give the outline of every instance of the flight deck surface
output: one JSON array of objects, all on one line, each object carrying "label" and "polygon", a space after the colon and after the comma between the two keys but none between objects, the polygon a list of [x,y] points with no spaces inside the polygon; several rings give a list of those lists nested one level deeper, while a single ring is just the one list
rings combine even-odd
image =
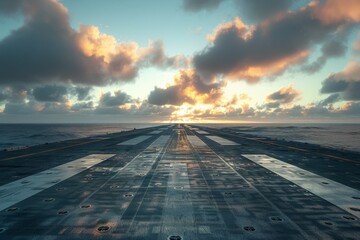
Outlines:
[{"label": "flight deck surface", "polygon": [[16,151],[0,153],[0,239],[168,239],[172,240],[205,239],[360,239],[360,154],[329,149],[309,144],[270,140],[265,138],[252,138],[228,129],[221,130],[200,126],[168,125],[112,134],[104,136],[79,139],[37,146]]}]

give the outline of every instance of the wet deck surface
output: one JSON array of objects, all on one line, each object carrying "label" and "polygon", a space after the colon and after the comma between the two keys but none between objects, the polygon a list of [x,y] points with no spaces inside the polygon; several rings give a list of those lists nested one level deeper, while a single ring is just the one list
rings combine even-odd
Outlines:
[{"label": "wet deck surface", "polygon": [[88,138],[44,145],[17,151],[0,153],[0,239],[207,239],[360,239],[360,163],[359,154],[330,150],[311,145],[290,143],[248,138],[231,131],[221,131],[204,127],[173,125],[137,130],[96,138]]}]

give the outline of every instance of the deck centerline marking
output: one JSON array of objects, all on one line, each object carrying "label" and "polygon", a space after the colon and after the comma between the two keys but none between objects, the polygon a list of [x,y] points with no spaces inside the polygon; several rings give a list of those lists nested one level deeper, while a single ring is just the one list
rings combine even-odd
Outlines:
[{"label": "deck centerline marking", "polygon": [[360,191],[314,173],[308,171],[293,165],[271,157],[264,155],[244,154],[243,156],[248,159],[271,171],[280,176],[321,198],[346,211],[347,212],[360,218],[360,213],[352,208],[360,209],[359,201],[351,197],[355,197],[360,196]]},{"label": "deck centerline marking", "polygon": [[0,186],[0,211],[1,211],[15,204],[32,196],[57,184],[73,176],[90,168],[95,165],[104,161],[116,155],[114,154],[92,154],[87,156],[55,167],[26,177],[9,183],[4,185]]},{"label": "deck centerline marking", "polygon": [[[153,169],[154,165],[154,164],[158,163],[162,160],[170,144],[171,140],[172,140],[171,135],[163,135],[158,138],[158,142],[155,143],[157,144],[154,144],[155,142],[151,145],[156,145],[151,147],[156,148],[161,147],[161,149],[160,153],[157,154],[154,162],[152,166]],[[147,193],[149,188],[146,188],[145,192],[141,200],[141,202],[138,206],[135,213],[132,218],[128,229],[132,229],[131,228],[134,222],[134,220],[137,215]],[[155,174],[152,174],[149,183],[150,184]],[[155,167],[154,172],[155,172],[159,165],[160,164],[157,164]],[[148,173],[151,172],[152,169],[149,169]],[[139,187],[136,192],[136,194],[139,190]],[[122,215],[121,218],[123,217]]]},{"label": "deck centerline marking", "polygon": [[[185,131],[185,134],[188,140],[189,144],[190,147],[195,154],[197,158],[198,164],[201,174],[202,177],[206,183],[206,187],[211,197],[210,198],[213,204],[214,205],[218,208],[220,208],[218,201],[214,194],[213,189],[211,188],[209,183],[204,174],[204,172],[201,166],[201,158],[200,158],[198,149],[201,148],[206,148],[210,149],[210,147],[197,136],[192,136],[188,135]],[[222,224],[227,225],[226,221],[227,217],[224,216],[222,211],[221,213],[220,211],[220,215],[222,219]],[[227,207],[230,209],[228,203],[224,200]]]}]

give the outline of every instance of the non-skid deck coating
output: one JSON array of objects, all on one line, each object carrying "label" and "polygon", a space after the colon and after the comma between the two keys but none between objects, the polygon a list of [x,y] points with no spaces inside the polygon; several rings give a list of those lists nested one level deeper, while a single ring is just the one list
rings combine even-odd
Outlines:
[{"label": "non-skid deck coating", "polygon": [[360,216],[360,209],[356,208],[359,206],[360,191],[353,188],[348,187],[344,185],[310,172],[303,169],[284,162],[270,157],[266,155],[243,155],[243,156],[286,179],[297,185],[335,205],[356,216],[359,218]]},{"label": "non-skid deck coating", "polygon": [[93,154],[56,167],[47,170],[27,177],[21,179],[10,183],[0,186],[0,211],[5,209],[15,204],[40,192],[57,184],[109,158],[116,154]]},{"label": "non-skid deck coating", "polygon": [[[51,145],[18,151],[17,157],[12,153],[0,153],[0,170],[7,169],[0,177],[0,199],[5,197],[4,186],[20,183],[26,179],[40,183],[27,188],[6,190],[25,195],[0,211],[0,239],[194,239],[348,239],[357,239],[360,234],[360,225],[356,209],[360,208],[360,197],[351,196],[353,212],[347,211],[317,191],[323,186],[317,182],[324,181],[337,188],[352,189],[354,192],[339,191],[342,195],[356,195],[360,185],[358,154],[334,152],[306,145],[296,147],[308,148],[306,152],[297,151],[272,145],[224,132],[218,135],[216,129],[197,127],[192,128],[181,125],[174,125],[116,134],[95,142],[84,139],[78,142],[62,144],[75,144],[65,149],[57,145]],[[85,168],[78,166],[57,171],[56,179],[49,174],[39,180],[34,177],[64,166],[75,166],[77,161],[102,156],[98,162],[93,162]],[[341,161],[317,154],[323,151],[329,156],[341,154],[342,158],[351,158],[352,162]],[[299,174],[295,179],[287,177],[299,172],[307,174],[308,179]],[[199,134],[199,130],[209,132],[213,138]],[[70,176],[66,169],[77,172]],[[31,190],[36,192],[25,196],[26,192]],[[220,145],[228,141],[236,144]],[[153,131],[164,131],[152,135]],[[46,148],[55,150],[46,152]],[[50,168],[44,170],[44,164]]]}]

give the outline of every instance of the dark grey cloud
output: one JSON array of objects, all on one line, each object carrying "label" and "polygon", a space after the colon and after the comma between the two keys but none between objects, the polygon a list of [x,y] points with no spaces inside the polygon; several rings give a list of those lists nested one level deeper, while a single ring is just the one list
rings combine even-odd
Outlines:
[{"label": "dark grey cloud", "polygon": [[121,91],[116,91],[113,96],[110,92],[108,92],[102,95],[99,101],[99,105],[105,107],[115,107],[119,106],[132,102],[132,100],[131,96]]},{"label": "dark grey cloud", "polygon": [[136,115],[140,116],[142,115],[154,117],[161,117],[158,119],[163,119],[170,116],[176,109],[174,106],[159,106],[151,104],[147,101],[143,101],[138,109],[137,108]]},{"label": "dark grey cloud", "polygon": [[78,101],[80,101],[89,100],[90,98],[90,93],[92,90],[92,88],[90,87],[86,87],[78,86],[73,88],[72,89],[72,94],[76,96]]},{"label": "dark grey cloud", "polygon": [[29,114],[33,113],[37,111],[35,102],[31,102],[25,103],[26,102],[18,103],[14,103],[10,102],[5,104],[4,113],[9,114]]},{"label": "dark grey cloud", "polygon": [[328,59],[333,58],[344,56],[346,52],[347,48],[346,44],[342,41],[340,41],[334,40],[336,41],[331,41],[327,42],[322,46],[321,50],[322,54],[317,60],[310,64],[304,65],[302,68],[302,70],[308,73],[314,73],[320,70],[326,63]]},{"label": "dark grey cloud", "polygon": [[341,72],[336,73],[331,75],[326,79],[322,83],[322,87],[319,92],[325,94],[334,93],[340,93],[342,100],[353,101],[360,101],[360,64],[357,62],[352,62]]},{"label": "dark grey cloud", "polygon": [[1,103],[8,99],[10,96],[8,91],[1,91],[0,94],[0,103]]},{"label": "dark grey cloud", "polygon": [[93,110],[94,107],[94,103],[91,101],[87,102],[80,102],[75,104],[71,106],[71,111],[75,111],[76,112],[86,110]]},{"label": "dark grey cloud", "polygon": [[289,86],[281,89],[267,96],[267,100],[272,101],[274,101],[282,103],[290,103],[294,101],[300,94],[298,91],[291,86]]},{"label": "dark grey cloud", "polygon": [[272,17],[272,16],[285,11],[289,9],[295,1],[293,0],[237,0],[233,0],[233,1],[237,6],[241,15],[241,16],[254,21],[259,21]]},{"label": "dark grey cloud", "polygon": [[[271,17],[277,14],[285,11],[289,9],[293,4],[296,0],[270,0],[272,1],[264,0],[231,0],[237,10],[242,19],[243,17],[252,21],[260,21]],[[219,7],[221,3],[225,2],[227,0],[183,0],[183,6],[185,10],[193,12],[214,10]]]},{"label": "dark grey cloud", "polygon": [[331,104],[335,103],[341,100],[341,95],[337,93],[329,95],[326,99],[325,99],[321,101],[320,101],[319,105],[322,106],[327,106]]},{"label": "dark grey cloud", "polygon": [[187,101],[187,99],[184,99],[181,90],[180,86],[170,86],[169,88],[163,89],[155,87],[155,88],[150,94],[148,97],[148,101],[150,104],[157,105],[180,105]]},{"label": "dark grey cloud", "polygon": [[267,109],[276,109],[274,110],[279,109],[281,105],[286,104],[290,104],[292,103],[300,97],[300,92],[297,90],[291,85],[284,87],[277,91],[267,96],[266,101],[268,102],[263,106]]},{"label": "dark grey cloud", "polygon": [[66,104],[62,103],[50,102],[46,102],[42,107],[41,111],[39,111],[40,113],[47,114],[68,114],[69,112],[69,108]]},{"label": "dark grey cloud", "polygon": [[339,80],[334,78],[334,77],[330,77],[326,79],[322,84],[323,85],[320,91],[322,93],[331,93],[342,92],[346,90],[348,88],[349,84],[346,80]]},{"label": "dark grey cloud", "polygon": [[[1,0],[0,13],[21,12],[25,19],[24,24],[0,41],[0,85],[12,86],[17,85],[29,85],[58,83],[80,85],[101,86],[116,82],[134,80],[138,75],[139,69],[143,67],[180,67],[180,63],[185,62],[182,56],[167,57],[164,52],[164,48],[162,43],[142,49],[135,43],[120,43],[112,36],[101,33],[97,27],[81,25],[78,31],[73,29],[70,24],[68,11],[60,2],[45,0]],[[141,53],[145,50],[149,51],[144,57]]]},{"label": "dark grey cloud", "polygon": [[0,13],[11,14],[12,14],[19,11],[19,5],[22,0],[4,0],[0,1]]},{"label": "dark grey cloud", "polygon": [[346,108],[341,111],[340,113],[344,115],[344,116],[353,115],[360,116],[360,102],[351,102],[347,104]]},{"label": "dark grey cloud", "polygon": [[[102,68],[100,59],[85,56],[77,44],[76,39],[76,32],[70,27],[68,14],[65,8],[59,3],[55,1],[40,0],[26,1],[15,0],[12,6],[16,5],[17,9],[21,9],[26,19],[24,25],[18,29],[12,32],[0,42],[0,65],[2,66],[0,70],[0,84],[33,83],[39,83],[53,81],[69,81],[87,84],[95,84],[100,85],[99,81],[103,79]],[[13,0],[4,0],[6,2]]]},{"label": "dark grey cloud", "polygon": [[322,83],[323,85],[321,89],[321,93],[341,93],[343,99],[346,100],[360,100],[360,79],[357,81],[337,80],[333,78],[328,78]]},{"label": "dark grey cloud", "polygon": [[0,90],[0,103],[10,102],[17,103],[23,103],[28,96],[29,89],[21,87],[5,87],[1,89]]},{"label": "dark grey cloud", "polygon": [[281,104],[280,102],[272,102],[265,104],[264,108],[265,107],[268,109],[279,108]]},{"label": "dark grey cloud", "polygon": [[217,8],[220,4],[221,3],[225,1],[226,0],[183,0],[183,6],[185,10],[194,12],[204,10],[211,10]]},{"label": "dark grey cloud", "polygon": [[67,97],[68,91],[67,87],[63,86],[51,85],[46,85],[44,86],[38,87],[33,89],[32,91],[32,95],[35,99],[36,100],[40,102],[63,102],[67,100],[66,95]]},{"label": "dark grey cloud", "polygon": [[[213,42],[206,47],[203,51],[194,56],[193,62],[195,67],[202,75],[210,77],[220,74],[236,79],[244,79],[251,82],[257,81],[263,77],[275,76],[280,74],[292,65],[304,62],[307,58],[311,48],[318,44],[323,44],[331,35],[335,34],[340,23],[324,24],[320,17],[314,17],[316,8],[312,6],[308,6],[295,12],[288,12],[279,17],[270,19],[262,23],[255,26],[255,28],[250,28],[243,24],[240,19],[236,19],[233,23],[227,23],[220,27],[212,37]],[[341,54],[341,45],[338,45],[338,50],[331,54]],[[332,47],[324,47],[323,51],[327,52]]]}]

